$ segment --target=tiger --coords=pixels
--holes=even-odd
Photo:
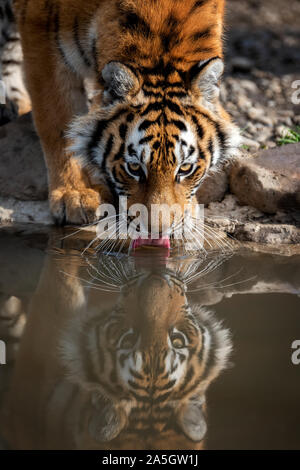
[[[128,208],[137,203],[145,206],[151,214],[152,205],[179,205],[183,214],[185,205],[192,206],[191,213],[196,214],[197,192],[208,173],[237,152],[240,144],[240,132],[219,101],[219,86],[224,67],[222,44],[225,0],[14,0],[14,7],[23,48],[26,83],[32,102],[34,120],[43,148],[48,170],[50,209],[57,224],[91,224],[97,221],[99,205],[108,202],[116,205],[121,195],[128,198]],[[88,107],[85,90],[88,82],[92,88],[92,102]],[[174,220],[170,219],[170,232]]]
[[[15,449],[187,449],[204,449],[207,430],[207,415],[206,394],[209,386],[227,366],[232,347],[230,333],[214,315],[189,299],[187,289],[191,275],[200,265],[194,268],[187,259],[180,265],[161,262],[156,259],[151,265],[128,257],[120,259],[103,256],[96,262],[90,258],[88,264],[72,251],[61,259],[56,253],[48,253],[38,287],[33,297],[1,419],[1,431],[8,448]]]
[[[4,125],[9,122],[15,119],[20,115],[27,113],[31,110],[31,102],[24,84],[22,69],[23,58],[19,34],[16,29],[12,7],[12,0],[1,0],[0,5],[0,125]]]

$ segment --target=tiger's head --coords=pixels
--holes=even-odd
[[[103,444],[108,443],[109,448],[154,448],[191,448],[202,443],[206,431],[205,408],[205,396],[208,386],[226,366],[231,348],[229,334],[210,312],[197,305],[189,305],[184,280],[170,270],[147,270],[134,275],[123,285],[117,301],[112,309],[104,310],[95,309],[77,318],[72,318],[72,325],[68,325],[63,336],[63,359],[70,378],[91,393],[91,406],[89,410],[88,424],[89,434],[93,441]]]
[[[161,63],[150,69],[112,61],[102,69],[103,90],[88,115],[76,119],[71,126],[69,136],[72,141],[71,150],[79,157],[95,183],[102,182],[110,189],[112,201],[116,201],[119,196],[128,196],[128,206],[138,203],[146,206],[150,215],[152,204],[167,204],[169,208],[176,204],[184,215],[184,207],[190,204],[192,214],[197,201],[196,192],[207,173],[236,152],[240,142],[238,131],[219,102],[219,83],[223,70],[223,62],[220,58],[215,57],[196,64],[187,73]]]

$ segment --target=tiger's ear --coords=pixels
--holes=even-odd
[[[200,96],[207,102],[211,102],[219,96],[219,82],[224,70],[224,63],[220,58],[216,57],[205,61],[202,61],[197,64],[191,69],[190,74],[192,92],[196,95]]]
[[[188,401],[180,410],[178,416],[178,423],[181,429],[186,436],[193,441],[199,442],[203,439],[205,435],[207,430],[207,426],[203,411],[204,399],[196,400],[193,399]]]
[[[125,426],[126,422],[126,417],[125,413],[121,410],[116,408],[112,402],[107,403],[106,406],[103,402],[92,406],[92,410],[88,428],[91,436],[95,441],[100,442],[108,442],[116,438],[120,433]]]
[[[102,71],[102,77],[104,81],[105,88],[104,93],[104,98],[106,101],[123,100],[129,96],[134,96],[138,92],[139,88],[139,82],[138,78],[135,74],[130,68],[123,64],[119,62],[112,61],[105,65]]]

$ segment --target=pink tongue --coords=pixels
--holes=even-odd
[[[154,239],[148,238],[149,239],[140,238],[133,241],[132,249],[135,251],[139,248],[143,246],[155,246],[167,249],[168,251],[170,248],[170,241],[168,237],[163,237],[158,239]]]

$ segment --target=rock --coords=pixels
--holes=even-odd
[[[258,245],[275,246],[279,249],[279,246],[296,245],[300,246],[300,217],[297,212],[293,213],[288,213],[280,212],[274,215],[267,215],[251,206],[239,205],[237,198],[233,195],[226,195],[224,199],[221,203],[210,203],[205,211],[205,220],[208,225],[222,233],[227,233],[231,238],[240,242],[246,242],[257,243]]]
[[[15,198],[23,201],[46,200],[48,191],[47,174],[42,151],[37,134],[35,132],[30,113],[0,128],[0,196],[6,196]]]
[[[17,118],[18,112],[17,107],[13,102],[9,101],[4,105],[2,105],[0,100],[0,126],[2,126]]]
[[[258,136],[257,137],[258,142],[262,144],[264,144],[270,139],[272,132],[272,130],[268,128],[262,127],[262,128]]]
[[[240,86],[245,90],[252,93],[257,93],[258,89],[256,83],[253,81],[246,79],[240,79]]]
[[[225,169],[219,170],[221,171],[216,170],[209,173],[201,185],[197,193],[197,197],[199,204],[204,204],[206,205],[212,202],[221,201],[224,197],[228,189],[228,176]]]
[[[254,65],[253,61],[246,57],[241,56],[237,56],[231,59],[231,65],[234,72],[246,72],[250,71],[253,67]]]
[[[269,148],[276,148],[276,143],[272,141],[267,141],[266,143],[266,147]]]
[[[240,241],[249,241],[259,243],[275,245],[280,244],[300,244],[300,229],[292,225],[276,224],[261,224],[257,223],[247,223],[240,226],[236,228],[235,233],[235,237]]]
[[[248,147],[255,149],[259,149],[260,145],[258,141],[257,143],[256,141],[245,136],[243,136],[242,141],[242,145],[247,148]]]
[[[252,120],[259,120],[264,114],[264,109],[257,107],[253,107],[249,109],[247,113],[248,117]]]
[[[53,220],[50,214],[48,203],[48,201],[21,201],[14,198],[2,197],[0,195],[0,225],[11,224],[18,224],[29,223],[49,225],[53,225]]]
[[[238,107],[243,111],[248,109],[252,107],[252,102],[245,96],[241,94],[238,98],[237,101]]]
[[[288,132],[289,131],[287,127],[283,125],[278,125],[280,126],[276,126],[275,131],[277,136],[280,137],[284,137]]]
[[[235,159],[232,163],[230,173],[230,189],[232,193],[236,195],[240,203],[252,206],[266,213],[275,213],[279,210],[300,210],[300,144],[290,144],[278,148],[266,150],[260,153],[255,157],[246,157]]]
[[[272,126],[274,121],[271,117],[267,116],[266,115],[265,109],[256,107],[253,107],[248,110],[247,114],[250,120],[257,121],[261,123],[271,127]]]

